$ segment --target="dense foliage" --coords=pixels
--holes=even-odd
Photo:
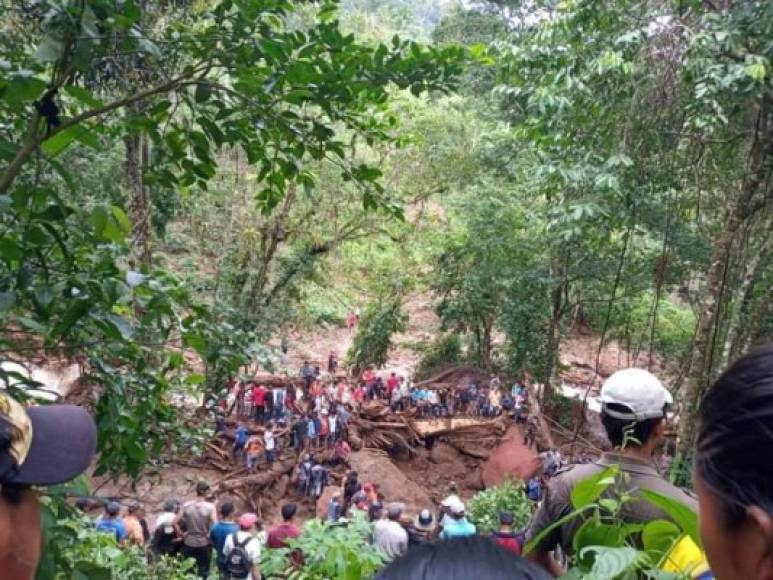
[[[527,525],[532,513],[533,503],[527,498],[522,483],[508,479],[498,486],[476,493],[469,505],[469,519],[475,526],[479,534],[486,535],[499,528],[499,516],[501,512],[506,511],[512,513],[514,520],[513,528],[520,531]]]
[[[353,579],[368,578],[383,567],[384,561],[380,553],[369,541],[372,531],[372,526],[362,515],[358,515],[346,525],[333,525],[317,520],[310,521],[304,527],[302,536],[296,540],[291,541],[288,548],[266,551],[261,563],[261,573],[267,577],[275,577],[287,573],[289,578],[320,580],[332,578]],[[289,562],[289,554],[294,549],[301,549],[304,556],[302,565],[295,569]]]

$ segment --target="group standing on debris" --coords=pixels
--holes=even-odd
[[[768,548],[773,522],[769,481],[773,474],[757,450],[773,443],[769,428],[773,415],[773,346],[748,354],[728,369],[709,391],[701,407],[694,475],[698,500],[662,478],[652,458],[664,437],[671,396],[655,376],[639,368],[617,371],[604,382],[601,392],[601,421],[614,452],[606,453],[596,460],[568,466],[555,448],[541,452],[542,468],[526,485],[526,494],[538,506],[526,529],[516,529],[512,512],[499,513],[499,528],[485,538],[467,517],[467,507],[453,484],[439,506],[426,506],[409,518],[404,503],[388,502],[378,482],[364,481],[350,468],[329,497],[322,517],[333,525],[346,525],[354,517],[372,521],[371,541],[387,563],[378,579],[500,577],[541,579],[566,573],[563,561],[573,556],[576,534],[585,520],[572,517],[574,488],[613,465],[619,474],[613,492],[629,497],[617,516],[632,527],[671,517],[659,507],[641,499],[641,490],[654,490],[663,497],[678,501],[687,510],[701,510],[701,533],[706,553],[686,534],[673,543],[661,565],[665,577],[714,578],[773,578],[773,559]],[[237,515],[233,501],[226,497],[211,498],[209,485],[199,481],[195,499],[184,503],[169,499],[151,532],[139,503],[129,503],[125,508],[114,502],[107,503],[95,528],[113,535],[118,543],[147,546],[151,559],[166,555],[191,558],[203,579],[209,574],[213,558],[223,579],[260,577],[260,557],[263,550],[291,547],[288,564],[299,566],[305,556],[292,541],[304,533],[296,522],[297,504],[289,502],[281,507],[282,522],[265,533],[259,515],[249,512]],[[285,387],[271,388],[272,410],[244,409],[240,412],[265,425],[260,437],[241,420],[236,429],[234,456],[254,469],[262,447],[267,465],[289,445],[298,455],[297,496],[319,498],[331,482],[328,469],[347,461],[346,418],[359,411],[355,400],[343,404],[336,383],[329,389],[319,385],[319,374],[312,374],[293,401],[302,401],[317,390],[322,400],[318,413],[288,405]],[[523,406],[529,402],[520,383],[509,392],[515,404],[510,415],[524,423],[526,441],[533,445],[538,424]],[[392,403],[392,393],[401,387],[400,377],[389,376],[383,383],[384,393],[374,395]],[[250,393],[251,401],[267,401],[269,389],[255,384]],[[533,549],[528,556],[538,567],[519,558],[529,540]],[[362,388],[377,392],[378,377],[369,377]],[[487,394],[501,389],[493,376]],[[722,425],[724,436],[718,438],[715,427]]]
[[[371,367],[366,368],[357,381],[338,373],[338,358],[332,351],[328,358],[327,375],[323,375],[320,366],[305,361],[299,371],[297,379],[286,378],[268,385],[254,378],[233,382],[227,399],[222,402],[222,413],[234,412],[239,422],[233,447],[234,458],[251,470],[255,470],[263,457],[268,465],[285,449],[292,448],[296,453],[335,448],[344,461],[348,451],[345,436],[349,420],[368,402],[380,401],[390,406],[393,412],[412,411],[418,418],[436,418],[463,415],[482,417],[497,417],[504,413],[513,414],[517,423],[525,423],[525,445],[534,446],[537,432],[536,418],[529,414],[529,393],[524,381],[516,380],[510,389],[503,388],[499,376],[493,375],[487,386],[471,382],[458,389],[436,389],[421,385],[413,385],[405,377],[394,372],[382,377]],[[251,431],[246,424],[250,421],[260,427]],[[225,422],[219,422],[219,429],[225,429]]]

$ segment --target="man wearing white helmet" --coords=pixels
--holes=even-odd
[[[607,490],[602,497],[614,497],[622,491],[637,496],[637,489],[648,489],[677,500],[697,512],[697,502],[682,490],[668,483],[659,473],[653,459],[654,450],[663,439],[666,427],[666,411],[673,402],[672,396],[655,376],[645,370],[632,368],[618,371],[609,377],[603,385],[601,395],[602,408],[601,417],[607,436],[616,451],[603,454],[595,463],[570,466],[560,471],[547,488],[544,499],[527,529],[527,541],[533,539],[551,525],[574,511],[571,501],[571,492],[575,485],[612,465],[620,465],[620,473],[615,491]],[[553,550],[560,545],[566,555],[572,555],[572,538],[584,521],[579,516],[554,529],[543,538],[530,556],[557,577],[565,572],[552,556]],[[625,502],[619,515],[628,523],[642,523],[661,518],[670,519],[660,509],[643,499]]]

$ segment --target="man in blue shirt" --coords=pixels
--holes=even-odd
[[[239,423],[235,432],[235,441],[233,449],[234,458],[237,463],[243,463],[244,459],[244,451],[249,432],[244,424]]]
[[[234,506],[232,502],[227,501],[222,503],[219,510],[220,516],[220,521],[213,526],[210,531],[210,538],[216,551],[218,569],[220,570],[221,574],[226,574],[226,558],[223,550],[227,537],[239,529],[237,524],[234,521]]]
[[[115,502],[108,502],[105,508],[105,514],[96,521],[96,530],[114,534],[117,543],[122,544],[127,536],[126,528],[122,520],[119,516],[120,512],[120,505]]]
[[[453,498],[449,503],[448,507],[449,517],[444,519],[443,529],[440,535],[440,539],[446,539],[472,536],[476,534],[476,527],[465,518],[465,507],[463,502],[457,498]]]

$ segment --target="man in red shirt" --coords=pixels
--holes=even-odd
[[[388,393],[390,400],[394,390],[399,387],[399,380],[394,372],[393,372],[387,380],[387,387]]]
[[[254,410],[254,420],[263,425],[265,417],[265,410],[267,391],[265,387],[261,384],[254,388],[253,387],[252,395],[252,399]]]
[[[495,543],[519,556],[521,555],[521,543],[518,536],[513,530],[514,518],[511,512],[504,511],[499,514],[500,527],[499,530],[492,532],[492,538]]]
[[[272,549],[287,548],[287,540],[300,537],[301,531],[293,522],[297,509],[296,503],[287,503],[282,506],[281,511],[283,522],[270,530],[267,539],[267,547]],[[302,554],[299,549],[292,552],[291,557],[294,565],[299,566],[302,562]]]

